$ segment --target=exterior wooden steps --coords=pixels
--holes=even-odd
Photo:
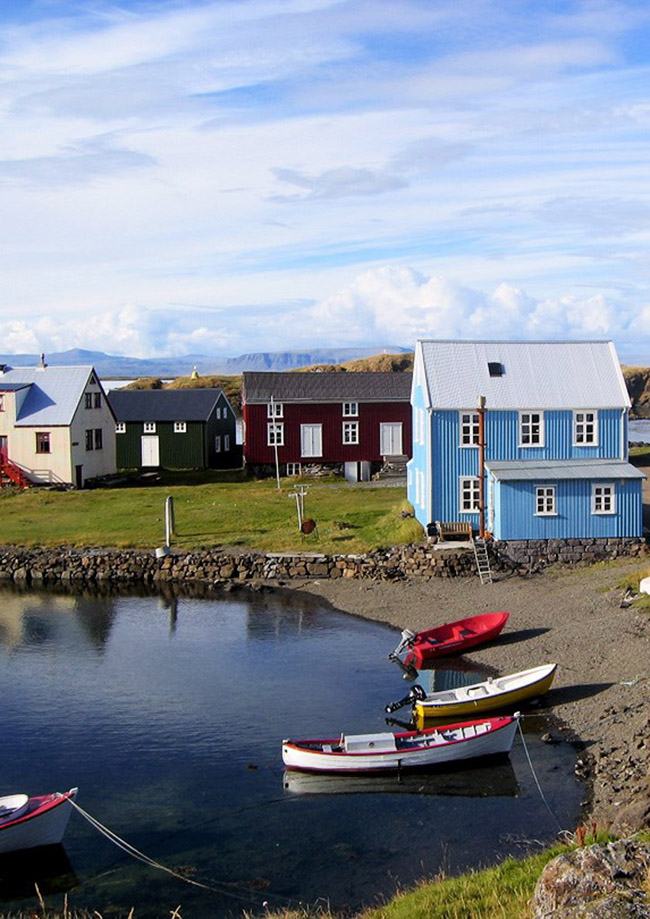
[[[13,486],[21,488],[27,488],[31,486],[31,482],[22,469],[13,463],[4,456],[0,454],[0,487],[7,486]]]

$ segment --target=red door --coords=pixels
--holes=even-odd
[[[7,458],[8,454],[8,437],[5,435],[0,435],[0,457]]]

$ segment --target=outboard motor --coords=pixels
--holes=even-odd
[[[401,639],[398,645],[389,657],[392,659],[394,655],[399,655],[404,649],[412,647],[416,634],[405,628],[401,633]]]
[[[407,705],[426,699],[426,692],[421,685],[415,684],[409,691],[407,695],[401,699],[391,703],[385,706],[385,711],[390,714]]]

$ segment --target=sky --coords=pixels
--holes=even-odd
[[[614,339],[622,362],[650,365],[650,3],[640,0],[188,0],[168,2],[0,0],[0,353],[51,352],[76,347],[138,357],[193,354],[233,356],[248,352],[330,347],[413,347],[417,338]]]

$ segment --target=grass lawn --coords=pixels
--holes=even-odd
[[[298,530],[296,500],[291,495],[296,485],[296,479],[283,480],[279,491],[275,480],[245,481],[235,474],[188,479],[187,475],[168,475],[156,485],[60,492],[34,488],[23,492],[0,494],[0,543],[4,545],[42,546],[55,545],[85,546],[154,547],[163,544],[165,535],[164,516],[165,498],[173,496],[177,532],[171,544],[179,548],[207,548],[217,545],[232,546],[269,551],[297,550],[306,552],[355,553],[378,547],[421,540],[424,532],[414,519],[399,516],[407,506],[403,488],[363,488],[344,484],[309,483],[304,506],[305,516],[316,520],[317,531],[305,537]]]

